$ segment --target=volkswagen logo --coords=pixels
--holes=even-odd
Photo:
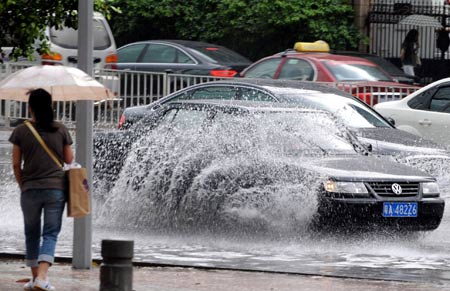
[[[393,192],[397,195],[403,194],[402,193],[402,188],[399,184],[395,183],[393,184],[392,184],[391,188]]]

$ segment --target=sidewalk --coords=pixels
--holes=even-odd
[[[138,291],[224,291],[232,290],[247,291],[295,291],[299,290],[306,291],[362,291],[381,291],[385,290],[394,291],[426,291],[449,290],[449,287],[411,282],[401,282],[370,280],[362,280],[332,277],[299,275],[259,272],[254,272],[219,270],[206,270],[191,268],[151,267],[133,267],[133,290]],[[73,270],[69,264],[61,263],[55,263],[50,270],[50,278],[58,291],[92,291],[100,289],[100,266],[95,266],[89,270]],[[7,291],[22,290],[24,283],[15,281],[29,278],[29,271],[21,260],[0,259],[0,291]]]

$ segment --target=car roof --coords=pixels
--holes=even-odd
[[[121,48],[132,44],[145,43],[163,43],[170,44],[192,48],[213,47],[228,49],[223,46],[215,44],[205,42],[201,41],[185,40],[179,40],[161,39],[157,39],[155,40],[146,40],[129,43],[122,46]]]
[[[361,57],[334,54],[326,53],[301,53],[295,52],[297,53],[289,53],[285,55],[281,55],[290,58],[298,58],[298,57],[310,59],[316,59],[314,60],[322,61],[326,60],[338,62],[353,63],[358,63],[365,64],[371,66],[377,66],[376,63]]]
[[[194,48],[199,47],[203,47],[207,46],[214,47],[223,47],[223,46],[215,44],[205,42],[201,41],[185,40],[157,40],[163,42],[180,44],[181,45]]]
[[[446,85],[450,84],[450,77],[448,77],[433,82],[423,87],[418,90],[413,92],[407,96],[400,100],[396,100],[396,102],[407,102],[411,99],[418,95],[419,95],[433,87],[438,87],[442,85],[446,86]]]
[[[268,79],[246,78],[235,78],[235,79],[215,81],[194,85],[187,88],[187,90],[192,89],[198,87],[208,86],[227,85],[239,85],[256,87],[267,91],[271,91],[269,87],[278,88],[286,88],[310,90],[319,91],[323,93],[333,94],[348,98],[355,99],[352,95],[343,91],[328,85],[322,84],[315,82],[291,80],[275,79]]]

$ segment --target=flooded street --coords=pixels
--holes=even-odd
[[[378,233],[337,234],[313,233],[300,228],[296,231],[291,228],[273,227],[265,231],[258,229],[237,232],[200,230],[183,231],[174,227],[156,228],[152,227],[146,228],[138,223],[133,227],[129,225],[109,225],[106,218],[94,214],[93,231],[93,258],[100,258],[100,244],[102,239],[118,239],[135,240],[135,261],[173,265],[211,267],[293,273],[326,275],[341,277],[375,279],[428,283],[450,289],[450,213],[446,211],[441,225],[435,231],[412,234]],[[14,180],[9,162],[10,148],[8,143],[0,141],[1,184],[0,189],[0,212],[2,216],[0,223],[0,250],[4,253],[24,253],[22,218],[19,203],[19,192]],[[58,256],[70,257],[72,253],[73,219],[65,218],[62,232],[56,252]],[[450,204],[450,187],[449,174],[444,167],[438,178],[443,198]],[[102,209],[104,202],[97,198],[94,205],[94,212]],[[100,197],[100,193],[94,193],[94,197]],[[120,221],[121,217],[116,217],[116,221]]]

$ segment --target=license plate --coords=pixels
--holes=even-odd
[[[418,213],[418,206],[417,202],[384,202],[383,205],[383,217],[417,217]]]

